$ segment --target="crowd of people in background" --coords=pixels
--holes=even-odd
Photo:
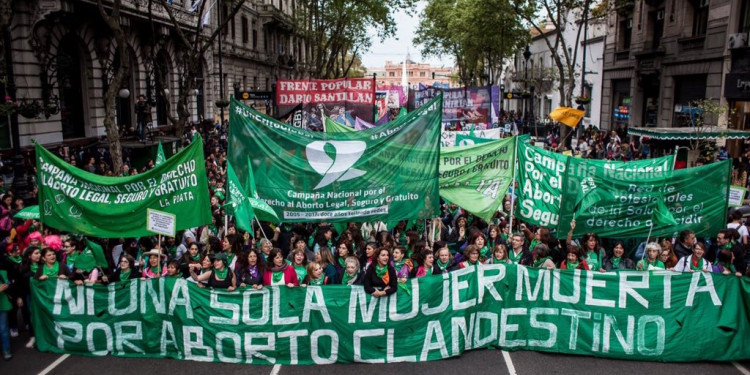
[[[430,276],[485,264],[514,264],[542,269],[585,270],[598,272],[671,270],[677,272],[710,272],[741,277],[748,275],[748,226],[739,210],[731,215],[728,227],[713,238],[696,238],[693,232],[684,229],[677,238],[644,238],[634,247],[615,239],[602,239],[590,232],[579,239],[554,233],[550,228],[535,227],[514,219],[514,228],[510,227],[511,194],[507,194],[503,206],[490,221],[483,220],[451,202],[443,202],[441,217],[429,220],[386,222],[312,223],[260,223],[252,233],[240,231],[231,217],[225,216],[223,205],[226,199],[226,125],[211,127],[194,127],[189,131],[204,133],[206,166],[211,196],[212,223],[182,231],[174,238],[163,238],[161,242],[155,237],[102,239],[82,238],[74,233],[62,233],[35,220],[18,220],[13,216],[26,205],[36,204],[34,163],[29,162],[28,193],[22,198],[0,180],[0,250],[0,342],[5,360],[11,358],[10,339],[26,329],[30,334],[26,347],[34,347],[34,332],[29,317],[31,279],[45,280],[66,279],[79,285],[97,283],[122,283],[132,279],[184,278],[203,288],[219,288],[231,290],[272,286],[302,287],[312,285],[362,285],[365,291],[376,298],[393,294],[410,279]],[[579,139],[577,153],[584,157],[630,160],[649,157],[648,146],[635,145],[616,132],[603,133],[589,127]],[[153,168],[153,159],[140,168],[130,163],[130,153],[124,153],[126,169],[117,173],[111,170],[111,155],[103,148],[69,150],[60,148],[58,155],[80,168],[102,175],[133,175]],[[108,267],[97,267],[90,246],[102,246],[108,259]],[[557,133],[550,130],[544,142],[551,148],[556,148]],[[738,161],[739,168],[750,169],[746,158]]]

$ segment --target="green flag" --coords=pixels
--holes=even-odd
[[[90,251],[95,261],[96,266],[101,267],[105,269],[109,266],[104,252],[102,247],[98,243],[88,240],[90,239],[85,239],[85,245],[84,254],[87,250]],[[80,260],[80,255],[78,259]]]
[[[36,145],[37,179],[39,186],[40,218],[43,224],[64,231],[103,238],[139,237],[152,235],[147,229],[147,209],[151,208],[177,215],[176,230],[197,227],[211,222],[211,216],[202,143],[201,138],[157,167],[138,175],[123,177],[110,177],[96,175],[70,165],[38,144]]]
[[[163,164],[166,160],[161,141],[160,140],[158,145],[157,152],[157,153],[154,164],[156,166]]]
[[[581,169],[568,168],[564,178],[560,211],[560,221],[557,227],[558,233],[568,233],[571,219],[576,215],[575,237],[591,232],[604,237],[622,238],[645,237],[650,233],[655,237],[673,237],[685,229],[690,229],[698,236],[711,236],[725,227],[731,163],[728,160],[695,168],[672,170],[666,165],[649,168],[634,168],[631,161],[624,169],[594,168],[586,162],[580,164]],[[574,210],[572,204],[580,199],[581,189],[572,188],[580,185],[582,181],[595,186],[598,196],[583,210]],[[588,197],[582,199],[587,202]]]
[[[237,101],[232,101],[230,109],[230,127],[228,141],[228,157],[241,181],[247,178],[249,157],[253,165],[258,195],[274,209],[280,219],[286,222],[348,222],[356,219],[367,221],[398,219],[422,219],[439,216],[438,176],[440,129],[442,114],[442,96],[399,119],[383,126],[361,131],[342,133],[319,133],[296,128],[268,117]]]
[[[578,214],[582,200],[581,182],[592,171],[598,171],[607,176],[631,176],[642,171],[669,171],[673,169],[674,156],[627,162],[575,158],[546,150],[530,145],[527,137],[519,137],[518,154],[518,175],[519,192],[515,215],[527,223],[548,227],[556,227],[560,224],[568,225],[571,219]],[[567,203],[566,212],[569,216],[565,218],[563,223],[560,222],[561,204],[563,200]],[[567,170],[571,170],[571,176],[575,176],[577,180],[571,180],[565,185],[563,180]],[[601,186],[607,181],[596,181],[596,186]],[[563,197],[563,191],[573,195]],[[557,233],[564,236],[567,230]],[[601,190],[595,194],[602,194]],[[595,195],[589,199],[594,200]]]
[[[450,147],[441,149],[440,182],[440,196],[447,201],[451,201],[470,212],[484,219],[489,221],[501,205],[513,177],[513,167],[515,156],[515,147],[516,137],[513,137],[465,147]]]
[[[231,163],[227,161],[227,184],[228,198],[225,207],[228,215],[231,215],[235,217],[237,227],[249,233],[253,233],[251,222],[254,216],[253,208],[251,207],[246,194],[237,177]]]
[[[325,126],[324,128],[326,133],[346,133],[355,131],[354,129],[342,124],[332,120],[328,117],[324,115],[324,122]]]
[[[247,199],[253,210],[255,215],[259,220],[277,223],[281,221],[271,206],[260,198],[258,194],[253,172],[252,161],[249,159],[247,163],[248,169],[246,187],[247,195]]]

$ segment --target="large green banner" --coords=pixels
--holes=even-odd
[[[347,222],[357,218],[363,220],[381,220],[424,219],[439,216],[438,175],[441,112],[442,98],[437,98],[427,105],[386,125],[362,131],[342,133],[324,133],[302,130],[277,121],[235,101],[231,103],[228,145],[228,157],[240,181],[245,180],[249,158],[254,170],[258,196],[272,207],[283,222],[323,221],[330,222]]]
[[[513,167],[515,156],[515,145],[517,137],[513,137],[465,147],[456,147],[442,148],[440,155],[440,195],[445,199],[488,221],[502,204],[503,199],[513,178]]]
[[[668,271],[603,273],[574,270],[537,270],[521,266],[496,264],[462,269],[448,274],[412,279],[393,296],[377,298],[366,294],[362,286],[328,286],[243,288],[235,291],[201,288],[183,279],[163,278],[113,283],[109,285],[77,286],[65,280],[33,281],[31,310],[38,350],[96,356],[163,357],[200,361],[264,364],[325,364],[339,362],[410,362],[436,360],[460,355],[466,350],[493,347],[509,350],[530,350],[646,361],[730,361],[750,358],[747,337],[750,327],[750,279],[701,272],[680,274]]]
[[[36,144],[37,170],[41,221],[46,225],[64,231],[104,238],[139,237],[154,234],[147,230],[147,209],[151,208],[176,215],[176,230],[197,227],[211,222],[207,180],[201,138],[196,138],[192,145],[145,173],[126,177],[108,177],[96,175],[70,165],[41,146]]]
[[[697,236],[713,236],[726,225],[731,167],[731,159],[699,167],[676,170],[670,168],[634,169],[623,171],[593,167],[590,160],[577,161],[576,165],[579,170],[574,170],[570,159],[563,181],[563,192],[558,233],[568,233],[571,219],[576,219],[574,235],[578,236],[591,231],[605,237],[624,238],[653,236],[660,237],[677,237],[680,231],[686,229],[693,230]]]
[[[528,144],[528,138],[520,136],[518,150],[518,172],[519,194],[516,206],[516,215],[525,222],[546,227],[558,227],[559,224],[569,224],[570,220],[564,223],[560,223],[561,203],[563,196],[563,179],[568,168],[577,176],[582,176],[590,170],[596,170],[607,176],[630,176],[639,171],[661,171],[673,169],[674,161],[672,156],[630,162],[584,159],[576,158],[545,150]],[[563,236],[567,235],[567,231],[557,233]]]

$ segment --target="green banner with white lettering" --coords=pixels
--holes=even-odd
[[[440,195],[445,199],[484,219],[489,221],[501,205],[513,177],[513,168],[515,153],[515,144],[517,136],[505,139],[492,141],[471,146],[442,148],[440,156]]]
[[[563,181],[563,195],[558,233],[567,234],[570,228],[570,221],[575,218],[576,222],[573,234],[577,236],[591,232],[604,237],[624,238],[652,236],[659,237],[677,237],[680,231],[687,229],[694,231],[697,236],[713,236],[726,225],[731,167],[731,159],[699,167],[676,170],[670,168],[636,169],[622,170],[592,167],[589,159],[575,163],[579,169],[573,170],[573,164],[569,163]]]
[[[426,105],[386,125],[362,131],[343,133],[325,133],[303,130],[277,121],[233,100],[230,107],[230,122],[228,142],[228,158],[241,182],[245,180],[249,159],[255,174],[258,196],[272,207],[283,222],[307,222],[311,221],[348,222],[356,219],[369,221],[382,220],[424,219],[439,216],[438,175],[440,130],[442,98],[437,98]]]
[[[569,225],[570,219],[564,223],[560,223],[561,205],[563,199],[563,180],[569,168],[576,176],[583,176],[590,170],[600,171],[606,174],[613,175],[630,176],[639,171],[655,171],[673,170],[675,159],[671,156],[628,162],[576,158],[549,151],[530,145],[527,137],[519,137],[518,156],[518,171],[517,176],[519,195],[516,204],[516,216],[527,223],[552,228],[562,224]],[[578,202],[574,202],[568,209],[573,209]],[[558,235],[565,236],[567,233],[567,229]]]
[[[242,288],[235,291],[201,288],[181,278],[138,279],[106,285],[78,286],[65,280],[32,281],[32,320],[39,351],[96,356],[153,357],[215,362],[265,364],[324,364],[340,362],[362,362],[377,363],[429,361],[461,355],[465,350],[493,347],[508,350],[531,350],[633,360],[689,362],[706,360],[727,361],[750,359],[746,338],[750,329],[750,278],[699,272],[691,273],[625,271],[605,273],[574,270],[540,270],[512,265],[497,264],[468,267],[448,274],[411,279],[393,295],[377,298],[365,293],[363,286],[329,286]]]
[[[103,238],[139,237],[153,235],[147,229],[147,208],[175,214],[177,218],[176,230],[201,226],[211,222],[208,188],[201,138],[197,137],[190,146],[168,159],[158,166],[144,173],[125,177],[110,177],[93,174],[68,164],[38,144],[36,145],[37,165],[37,176],[39,187],[40,217],[43,224],[63,231]]]

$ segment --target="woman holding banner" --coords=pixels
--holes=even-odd
[[[198,282],[206,282],[209,287],[213,288],[226,289],[229,291],[235,290],[237,285],[237,280],[235,274],[229,269],[226,256],[223,252],[216,254],[212,254],[213,269],[211,271],[198,275],[191,269],[191,277]]]
[[[603,263],[605,255],[605,250],[601,247],[599,237],[594,233],[586,233],[583,237],[581,243],[586,255],[585,259],[591,270],[595,271],[599,271],[603,270]],[[566,243],[568,244],[572,242],[572,236],[575,225],[575,220],[572,220],[570,224],[571,228],[567,236]]]
[[[132,269],[135,263],[134,258],[128,254],[121,254],[119,261],[119,267],[110,277],[104,276],[102,278],[103,282],[106,283],[112,282],[113,283],[122,282],[126,282],[130,280],[138,278],[138,273]]]
[[[299,281],[294,268],[284,261],[281,249],[273,248],[268,255],[268,260],[266,263],[266,269],[263,275],[263,285],[285,285],[289,287],[299,286]]]
[[[197,273],[202,269],[201,261],[200,246],[197,242],[192,242],[189,246],[187,251],[183,255],[180,264],[180,268],[184,278],[189,278],[191,270]]]
[[[390,252],[387,248],[381,247],[377,251],[375,256],[376,260],[374,264],[367,269],[364,279],[364,289],[366,293],[370,294],[374,297],[381,297],[390,295],[396,292],[398,286],[397,281],[396,271],[390,264]]]
[[[703,258],[706,252],[706,245],[702,242],[696,242],[693,248],[692,254],[681,258],[676,265],[674,270],[678,272],[712,272],[712,266],[711,262]]]
[[[153,249],[149,251],[144,253],[143,256],[148,258],[148,264],[143,267],[142,278],[147,279],[156,278],[166,276],[167,270],[162,261],[162,257],[166,258],[159,249]]]
[[[393,252],[393,266],[396,271],[398,280],[401,283],[405,283],[407,280],[414,267],[411,259],[406,258],[406,249],[402,246],[395,246]]]
[[[57,260],[57,255],[53,249],[48,247],[41,250],[41,256],[42,262],[38,267],[34,277],[39,280],[46,280],[52,278],[67,279],[70,271],[65,265],[61,265]]]
[[[535,246],[532,252],[532,256],[533,262],[532,267],[534,268],[551,270],[556,268],[554,263],[550,255],[550,250],[548,246],[544,244],[540,244]]]
[[[419,255],[421,262],[420,266],[416,269],[415,276],[418,278],[426,276],[432,276],[434,269],[434,255],[432,251],[428,249],[424,249]]]
[[[624,246],[622,241],[617,241],[614,246],[612,255],[606,258],[604,261],[603,269],[608,272],[615,270],[631,270],[635,268],[634,262],[630,259],[624,256]]]
[[[651,242],[646,245],[645,251],[647,255],[646,259],[641,259],[637,264],[636,269],[640,271],[662,270],[666,269],[665,264],[658,258],[661,252],[661,248],[657,242]]]
[[[325,275],[331,282],[335,284],[339,283],[338,273],[337,272],[333,255],[328,247],[321,247],[315,256],[316,256],[315,261],[319,263],[321,266]]]
[[[445,242],[436,242],[434,247],[438,248],[436,255],[437,259],[436,259],[433,274],[443,274],[447,273],[451,271],[457,267],[456,261],[454,260],[449,248]]]
[[[235,269],[235,273],[240,287],[251,287],[255,289],[261,289],[263,284],[264,265],[261,257],[255,249],[251,249],[246,256],[239,256],[236,262]]]
[[[302,248],[297,248],[292,251],[291,256],[291,265],[294,269],[297,274],[298,280],[304,280],[305,276],[307,275],[307,271],[306,267],[308,263],[307,253],[303,242]]]

